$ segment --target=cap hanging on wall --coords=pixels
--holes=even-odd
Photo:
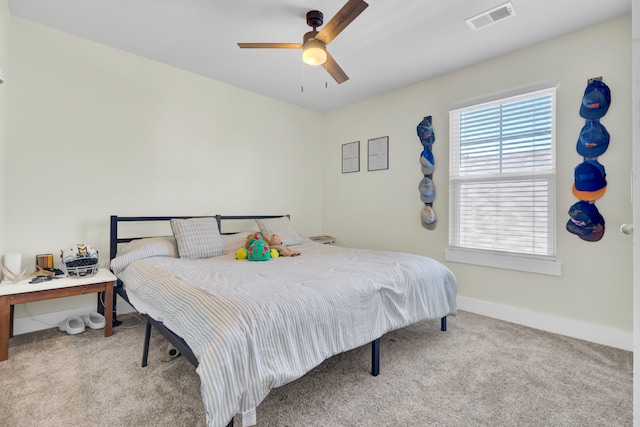
[[[588,84],[585,90],[579,112],[582,117],[586,119],[599,119],[607,113],[611,102],[611,93],[609,88],[605,83],[598,79],[593,79]]]
[[[432,116],[426,116],[417,126],[417,134],[424,148],[430,150],[432,145],[435,141],[435,136],[432,125]]]
[[[566,229],[571,233],[577,235],[580,239],[593,242],[598,241],[603,237],[605,230],[605,221],[595,205],[586,201],[580,201],[571,206],[568,212],[570,218],[566,225]]]
[[[596,161],[585,161],[576,166],[574,173],[575,180],[572,189],[573,193],[579,200],[590,201],[594,201],[603,196],[607,188],[606,173],[603,165]]]
[[[576,147],[577,153],[586,158],[596,158],[603,154],[608,148],[610,140],[610,135],[604,126],[597,120],[587,120],[579,135]]]

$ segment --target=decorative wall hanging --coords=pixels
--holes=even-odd
[[[342,173],[359,172],[360,168],[360,150],[359,148],[360,144],[359,140],[354,142],[342,144]]]
[[[607,187],[605,167],[597,159],[609,148],[610,136],[604,125],[600,123],[600,119],[607,113],[611,102],[611,95],[609,87],[603,82],[601,77],[596,77],[588,80],[579,111],[580,116],[585,119],[585,124],[580,131],[575,150],[583,157],[583,161],[574,168],[574,183],[572,187],[572,192],[580,201],[571,206],[568,212],[570,218],[566,225],[566,230],[583,240],[593,242],[601,240],[605,231],[605,222],[594,202],[603,196]]]
[[[388,169],[389,165],[388,160],[388,136],[368,140],[368,171],[384,170]]]
[[[432,205],[435,198],[435,185],[432,180],[435,162],[432,150],[432,146],[435,141],[435,136],[432,125],[432,116],[426,116],[417,126],[417,134],[423,147],[423,150],[420,156],[420,160],[421,170],[424,176],[420,182],[418,187],[420,194],[420,198],[424,205],[421,210],[421,225],[428,230],[435,230],[437,222],[437,217]]]

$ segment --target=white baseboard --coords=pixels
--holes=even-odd
[[[538,329],[629,351],[633,351],[633,333],[550,315],[487,302],[470,298],[457,296],[458,309],[485,316]],[[59,323],[70,316],[87,314],[96,311],[95,304],[72,309],[23,317],[14,319],[14,336],[35,331],[57,327]],[[133,308],[123,300],[118,297],[117,310],[118,314],[136,312]]]
[[[14,319],[13,335],[18,335],[41,330],[57,327],[62,321],[71,316],[83,315],[96,312],[96,304],[48,313],[37,314]],[[123,314],[137,312],[132,307],[118,296],[117,305],[117,314]]]
[[[579,321],[497,304],[465,297],[457,296],[458,309],[493,318],[506,321],[549,332],[567,336],[628,351],[633,351],[633,333]]]

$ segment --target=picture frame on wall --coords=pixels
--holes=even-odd
[[[389,169],[388,154],[388,148],[389,140],[388,136],[385,136],[368,140],[368,171],[385,170]]]
[[[342,144],[342,173],[351,173],[360,171],[360,141],[356,141],[348,143]]]

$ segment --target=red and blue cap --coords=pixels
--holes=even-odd
[[[574,170],[574,176],[575,180],[572,189],[572,191],[576,198],[586,201],[595,201],[604,195],[607,185],[605,167],[596,161],[592,160],[590,161],[585,161],[576,166]]]
[[[580,110],[580,116],[586,119],[598,119],[604,116],[608,111],[611,101],[611,95],[609,87],[605,83],[600,80],[592,80],[587,86],[584,93]]]
[[[435,141],[435,135],[433,129],[431,116],[426,116],[417,126],[417,134],[422,144],[425,148],[429,149]]]
[[[581,131],[577,142],[576,149],[579,154],[586,158],[595,158],[603,154],[608,148],[610,140],[610,135],[604,126],[598,120],[588,120],[583,127]]]

